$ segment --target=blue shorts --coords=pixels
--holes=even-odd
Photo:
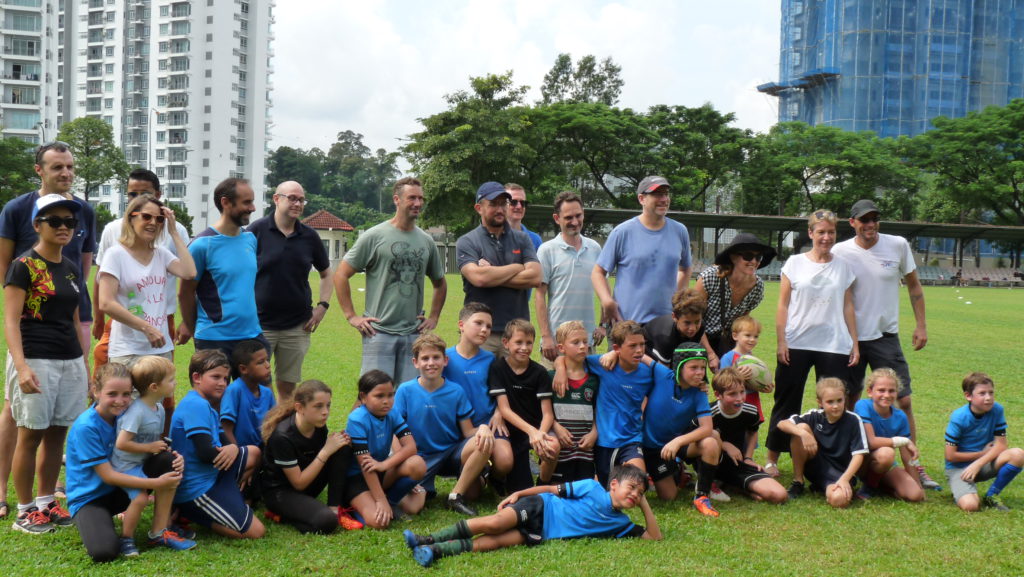
[[[230,468],[220,472],[213,486],[194,500],[179,504],[180,513],[188,519],[207,527],[218,524],[240,533],[245,533],[251,526],[254,516],[253,510],[245,502],[238,485],[243,475],[248,458],[247,446],[240,446],[238,456]]]
[[[462,467],[461,456],[468,439],[464,439],[445,450],[430,454],[419,454],[425,460],[427,468],[426,473],[419,484],[430,493],[436,493],[434,482],[434,477],[438,475],[450,477],[459,477]]]
[[[594,461],[598,479],[602,486],[607,487],[611,471],[613,467],[635,459],[643,459],[643,453],[639,443],[633,443],[616,448],[611,448],[599,446],[595,446],[594,451]]]

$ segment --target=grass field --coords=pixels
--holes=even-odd
[[[930,493],[926,503],[911,505],[880,497],[842,511],[832,511],[821,498],[812,496],[778,507],[753,502],[739,495],[719,507],[721,518],[705,519],[692,509],[689,500],[653,505],[666,539],[662,542],[582,540],[444,559],[432,571],[439,575],[602,575],[614,573],[653,575],[952,575],[957,574],[1024,575],[1022,530],[1024,526],[1024,480],[1019,480],[1002,495],[1012,513],[981,512],[970,516],[957,511],[948,492]],[[270,525],[267,537],[259,542],[232,542],[201,531],[197,550],[185,553],[143,550],[143,556],[100,567],[89,562],[75,529],[35,537],[0,528],[0,556],[7,567],[3,574],[17,576],[33,573],[83,575],[342,575],[392,575],[420,572],[401,540],[400,532],[405,526],[428,532],[459,519],[435,502],[413,522],[384,531],[364,531],[323,536],[302,536],[286,526]],[[1011,447],[1024,443],[1024,403],[1020,371],[1024,291],[1004,289],[925,287],[930,341],[924,350],[910,353],[908,340],[913,321],[904,291],[902,298],[904,341],[914,380],[914,403],[923,460],[934,477],[942,482],[943,432],[949,413],[964,401],[959,388],[962,377],[971,370],[986,370],[996,382],[997,400],[1004,405],[1009,422]],[[358,334],[346,324],[336,304],[315,336],[303,376],[325,380],[335,391],[331,429],[342,427],[354,396],[361,351]],[[764,304],[753,314],[767,326],[755,353],[774,364],[774,314],[778,283],[769,283]],[[449,276],[449,299],[437,332],[451,345],[456,337],[456,319],[462,296],[460,277]],[[189,389],[185,368],[193,348],[190,344],[177,350],[178,398]],[[477,505],[481,512],[492,511],[498,500],[490,496]],[[791,465],[786,457],[780,465],[787,485]],[[813,393],[809,390],[803,407],[812,407]],[[763,397],[766,413],[771,410],[771,397]],[[6,500],[14,504],[13,484]],[[440,483],[442,493],[451,485]]]

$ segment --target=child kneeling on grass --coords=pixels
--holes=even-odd
[[[418,535],[409,530],[404,531],[405,542],[412,549],[415,560],[424,567],[430,566],[436,559],[472,551],[483,552],[522,544],[537,545],[547,540],[586,537],[636,537],[659,541],[662,537],[656,518],[644,495],[648,487],[647,475],[642,469],[628,465],[614,467],[610,477],[609,488],[606,492],[596,480],[588,479],[565,484],[538,486],[513,493],[499,504],[497,514],[464,520],[430,535]],[[647,528],[634,524],[623,511],[640,505]]]
[[[155,491],[156,509],[151,544],[167,546],[175,550],[194,548],[195,542],[179,538],[169,539],[166,522],[168,509],[182,476],[183,459],[175,454],[171,464],[172,470],[154,478],[116,472],[110,462],[116,435],[115,421],[132,402],[132,382],[127,367],[117,363],[108,363],[96,372],[94,391],[96,403],[77,418],[69,431],[66,459],[66,473],[69,510],[88,554],[96,562],[112,561],[120,554],[138,555],[131,533],[139,522],[140,509],[128,509],[132,501],[129,490],[147,489]],[[116,532],[112,517],[126,510],[121,537]],[[126,542],[132,546],[124,548]]]
[[[862,499],[871,498],[880,487],[897,498],[910,502],[924,501],[925,496],[916,465],[920,453],[912,440],[908,419],[905,412],[894,406],[901,387],[899,375],[892,368],[881,368],[873,371],[865,380],[869,398],[857,400],[855,411],[862,419],[870,452],[859,474],[865,485],[857,494]],[[898,453],[903,463],[903,467],[894,466]]]

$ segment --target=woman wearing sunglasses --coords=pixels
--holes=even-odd
[[[720,357],[736,346],[730,331],[734,320],[751,312],[762,302],[764,294],[764,282],[755,274],[758,269],[768,266],[776,256],[775,249],[765,244],[755,234],[741,233],[736,235],[728,246],[717,254],[713,266],[707,268],[699,275],[695,288],[703,293],[707,300],[707,308],[703,317],[703,325],[707,341],[703,343],[707,349],[711,366],[717,369]]]
[[[169,281],[168,274],[191,281],[196,275],[195,264],[175,224],[173,212],[152,196],[140,195],[130,202],[124,215],[119,241],[104,254],[99,273],[99,305],[104,314],[113,319],[108,353],[110,361],[132,365],[140,356],[157,355],[170,359],[174,345],[168,327],[168,307],[174,304],[165,300],[165,287]],[[178,256],[156,243],[165,226],[173,240]]]

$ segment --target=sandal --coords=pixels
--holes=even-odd
[[[10,511],[8,502],[4,500],[0,500],[0,519],[7,517]]]

